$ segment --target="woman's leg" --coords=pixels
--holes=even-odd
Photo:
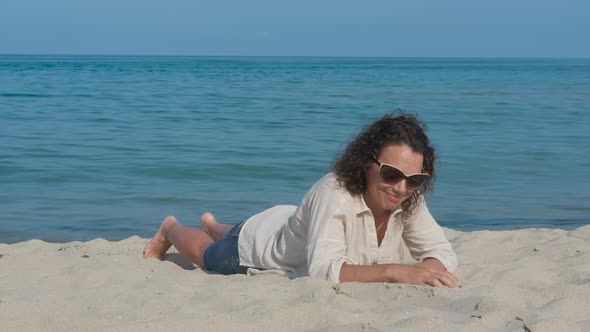
[[[219,240],[225,233],[235,226],[234,224],[220,224],[210,212],[205,212],[201,217],[201,226],[202,230],[206,233],[215,241]]]
[[[185,226],[179,223],[174,216],[168,216],[161,224],[160,228],[146,245],[144,251],[144,258],[154,257],[163,260],[166,252],[172,245],[183,255],[202,268],[205,268],[203,260],[203,256],[206,250],[214,241],[209,235],[202,230]]]

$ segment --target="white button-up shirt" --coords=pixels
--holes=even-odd
[[[240,265],[248,267],[248,274],[269,273],[278,273],[293,278],[307,275],[338,283],[341,266],[345,263],[358,265],[400,263],[400,252],[405,244],[414,259],[421,261],[427,257],[437,258],[450,272],[457,267],[457,258],[443,231],[430,214],[422,197],[412,216],[405,221],[401,216],[401,208],[391,214],[382,243],[378,246],[377,233],[373,216],[362,196],[354,196],[338,184],[336,177],[333,173],[329,173],[317,182],[307,193],[298,207],[289,205],[276,206],[251,217],[245,222],[238,239]]]

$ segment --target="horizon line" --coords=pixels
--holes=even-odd
[[[363,58],[386,59],[564,59],[579,60],[590,59],[590,57],[569,57],[561,56],[557,57],[539,56],[384,56],[356,55],[250,55],[228,54],[110,54],[104,53],[100,54],[84,53],[0,53],[0,56],[80,56],[113,57],[204,57],[249,58]]]

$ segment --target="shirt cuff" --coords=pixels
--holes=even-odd
[[[343,264],[346,263],[353,264],[353,262],[347,257],[342,256],[337,258],[332,262],[331,262],[328,275],[328,281],[335,283],[340,283],[340,272]]]

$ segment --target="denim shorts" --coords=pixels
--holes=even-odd
[[[247,268],[239,265],[238,240],[239,234],[245,221],[244,221],[237,225],[236,225],[224,234],[222,238],[216,241],[207,248],[204,254],[204,264],[206,270],[215,272],[226,275],[235,274],[246,274]]]

